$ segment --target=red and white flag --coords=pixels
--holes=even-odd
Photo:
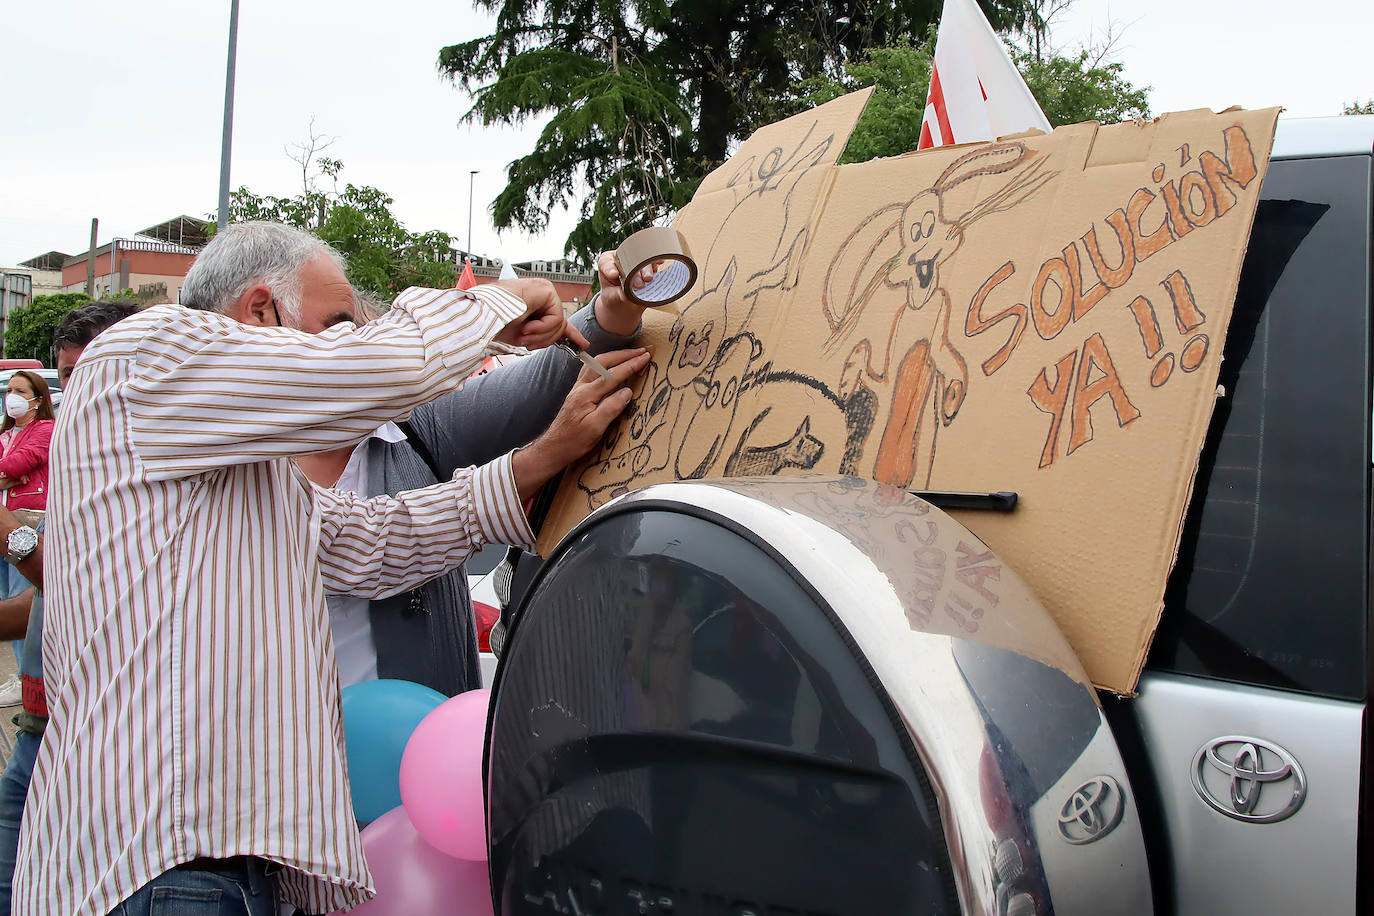
[[[930,86],[917,149],[985,140],[1034,128],[1048,132],[1052,129],[1035,99],[1009,57],[1005,47],[974,0],[945,0],[937,37]]]
[[[456,285],[456,289],[466,290],[470,289],[478,285],[474,274],[471,265],[469,258],[465,258],[465,266],[458,279]]]

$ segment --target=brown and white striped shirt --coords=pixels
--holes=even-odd
[[[348,323],[318,335],[248,327],[224,316],[167,305],[149,309],[107,330],[86,350],[66,391],[51,452],[52,481],[45,547],[50,567],[44,628],[45,674],[51,715],[28,796],[15,881],[16,914],[105,914],[153,877],[195,857],[261,856],[284,864],[283,898],[315,914],[366,900],[371,884],[352,815],[335,663],[324,592],[380,597],[407,590],[457,563],[484,542],[531,543],[507,456],[429,489],[367,500],[311,486],[287,456],[353,444],[384,423],[461,384],[489,353],[504,349],[492,337],[525,309],[513,294],[488,285],[469,292],[408,289],[388,315],[359,329]]]

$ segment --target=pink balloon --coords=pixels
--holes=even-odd
[[[414,730],[401,758],[400,787],[403,807],[420,836],[433,847],[456,858],[486,862],[487,846],[483,789],[482,755],[490,690],[478,689],[454,696],[429,713]]]
[[[461,860],[448,856],[425,843],[409,820],[403,807],[398,807],[383,815],[364,829],[361,835],[364,852],[377,889],[377,897],[348,911],[349,916],[493,916],[487,863]]]

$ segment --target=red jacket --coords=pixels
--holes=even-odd
[[[28,479],[9,490],[6,505],[11,510],[22,508],[42,510],[46,507],[49,471],[48,467],[49,447],[54,425],[53,420],[35,420],[22,429],[17,429],[14,436],[0,461],[0,473],[11,478]]]

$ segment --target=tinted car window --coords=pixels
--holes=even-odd
[[[1223,390],[1202,456],[1193,500],[1149,666],[1353,699],[1364,695],[1370,397],[1368,299],[1370,288],[1370,157],[1354,156],[1273,162],[1266,180],[1240,283],[1220,377]]]

